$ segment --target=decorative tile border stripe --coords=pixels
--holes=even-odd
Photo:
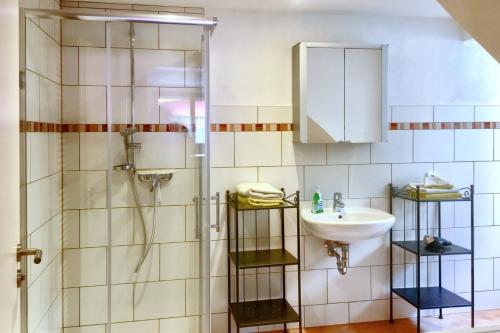
[[[458,129],[491,129],[500,128],[500,122],[412,122],[410,123],[390,123],[389,128],[391,130],[435,130]]]
[[[62,126],[61,124],[51,123],[42,122],[26,121],[20,121],[20,132],[24,133],[27,132],[61,132],[62,130]]]
[[[268,123],[264,124],[260,123],[252,123],[250,124],[211,124],[211,129],[210,127],[211,132],[244,132],[277,131],[293,131],[293,124],[289,123]]]
[[[138,132],[187,132],[188,130],[186,127],[178,124],[136,124],[135,127]],[[62,124],[62,132],[108,132],[108,124]],[[120,132],[126,129],[133,127],[129,124],[111,124],[111,132]]]

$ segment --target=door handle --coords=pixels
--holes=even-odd
[[[192,200],[194,205],[195,213],[195,223],[194,227],[195,239],[199,239],[200,237],[199,218],[199,199],[196,195]]]
[[[40,264],[42,260],[42,257],[43,253],[41,249],[34,248],[22,249],[22,248],[21,244],[18,244],[16,254],[17,263],[21,261],[22,257],[27,256],[34,256],[33,262],[36,264]]]
[[[220,193],[216,191],[216,195],[211,197],[211,199],[216,201],[216,222],[215,224],[211,224],[211,228],[215,228],[216,232],[220,232]]]

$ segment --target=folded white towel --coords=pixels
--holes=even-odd
[[[438,175],[432,172],[428,172],[424,178],[424,186],[429,188],[434,187],[442,187],[440,188],[447,187],[447,186],[452,187],[450,183],[437,176]]]
[[[266,183],[251,183],[241,183],[236,186],[237,191],[240,195],[248,197],[260,198],[265,199],[279,199],[283,198],[283,192],[282,192],[271,185]]]
[[[420,186],[420,192],[425,193],[430,193],[428,194],[435,193],[453,193],[458,192],[458,189],[452,186],[451,188],[437,188],[427,187],[422,183],[411,183],[410,182],[409,187],[415,190],[417,189],[417,186]]]

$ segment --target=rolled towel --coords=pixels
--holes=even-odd
[[[253,183],[247,182],[245,183],[241,183],[236,186],[236,189],[239,194],[246,197],[249,197],[265,199],[283,199],[283,192],[277,189],[271,185],[266,183]]]
[[[238,202],[241,204],[245,205],[249,205],[257,207],[273,207],[280,206],[284,203],[282,199],[263,199],[248,197],[240,195],[238,195]]]

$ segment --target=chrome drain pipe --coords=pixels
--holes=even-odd
[[[349,243],[337,241],[332,241],[328,240],[324,242],[324,246],[327,250],[328,255],[332,257],[336,257],[336,262],[338,270],[341,275],[345,275],[347,272],[348,263],[349,259]]]

